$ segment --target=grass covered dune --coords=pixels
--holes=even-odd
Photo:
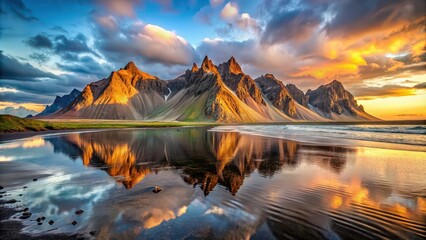
[[[0,115],[0,133],[24,132],[33,131],[62,130],[85,129],[117,128],[128,128],[159,127],[175,127],[192,125],[193,126],[214,125],[214,123],[190,122],[149,122],[133,120],[107,120],[77,119],[68,120],[60,119],[39,120],[22,118],[10,115]]]

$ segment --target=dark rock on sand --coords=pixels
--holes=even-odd
[[[37,181],[37,178],[36,178],[34,179],[33,180],[33,181]]]
[[[161,188],[156,186],[152,191],[155,193],[159,193],[162,189]]]
[[[40,217],[39,216],[36,220],[37,222],[41,222],[42,221]]]
[[[48,223],[51,225],[55,224],[54,223],[53,219],[52,221],[51,219]]]
[[[0,190],[4,188],[3,186],[0,186]]]
[[[13,199],[6,201],[5,204],[12,204],[17,202],[17,200]]]
[[[90,231],[90,233],[89,234],[93,236],[96,235],[97,231]]]
[[[43,220],[47,219],[43,216],[41,218],[41,220],[45,221]]]
[[[72,225],[76,225],[77,223],[77,221],[73,221],[72,224]]]
[[[24,207],[23,212],[27,212],[29,210],[28,206],[27,208],[25,208]]]
[[[27,186],[23,186],[24,189],[29,188]]]
[[[42,222],[38,222],[37,225],[42,225]]]
[[[21,232],[21,230],[24,226],[21,221],[8,220],[16,213],[14,209],[2,207],[0,205],[0,239],[17,240],[23,239],[40,240],[67,240],[84,239],[88,239],[84,236],[79,234],[70,235],[64,234],[51,234],[47,233],[35,236],[32,236],[25,233]],[[42,222],[39,222],[38,225],[42,225]],[[2,201],[0,204],[4,204]]]
[[[32,213],[28,212],[25,212],[22,214],[23,215],[18,218],[22,219],[26,219],[30,217],[31,217]]]
[[[84,211],[80,209],[81,210],[78,210],[74,213],[78,215],[79,215],[83,213]]]

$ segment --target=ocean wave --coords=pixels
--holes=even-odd
[[[417,125],[405,125],[400,126],[394,125],[321,125],[240,125],[238,126],[223,126],[214,128],[213,131],[234,131],[247,134],[293,139],[297,136],[316,138],[341,139],[346,139],[388,143],[412,145],[422,146],[426,146],[426,127]]]

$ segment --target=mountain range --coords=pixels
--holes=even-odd
[[[46,118],[117,119],[163,121],[209,121],[229,123],[238,122],[284,122],[301,120],[310,121],[335,121],[378,120],[364,111],[362,105],[358,105],[352,94],[346,90],[340,82],[335,80],[328,84],[322,85],[315,90],[309,90],[305,93],[292,83],[286,85],[271,74],[266,74],[254,79],[244,73],[234,57],[216,66],[206,55],[200,67],[196,63],[182,75],[172,80],[162,80],[157,77],[139,70],[133,62],[129,62],[125,67],[111,73],[108,77],[89,84],[80,92],[75,89],[68,95],[56,98],[54,103],[36,117]]]

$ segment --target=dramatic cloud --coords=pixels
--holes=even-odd
[[[351,89],[353,94],[360,100],[365,100],[378,98],[391,97],[407,96],[416,94],[416,90],[410,87],[406,87],[397,85],[385,85],[381,87],[367,87],[355,88]]]
[[[52,42],[46,35],[42,34],[37,34],[36,36],[32,37],[24,42],[30,46],[37,49],[42,49],[44,48],[51,49],[53,48],[53,44]]]
[[[221,11],[219,16],[229,24],[243,30],[250,31],[257,33],[260,32],[260,28],[258,25],[257,21],[251,17],[249,13],[244,13],[240,14],[239,12],[239,8],[237,4],[232,2],[228,2]]]
[[[77,73],[87,74],[91,75],[95,75],[99,78],[106,77],[106,76],[113,68],[112,66],[108,64],[104,64],[102,65],[91,57],[89,56],[84,56],[80,58],[78,57],[75,62],[64,64],[66,63],[56,63],[59,68],[68,72]]]
[[[424,82],[422,83],[417,84],[413,87],[415,88],[420,89],[426,89],[426,82]]]
[[[86,36],[80,33],[73,37],[69,37],[65,35],[55,35],[52,40],[46,35],[42,33],[30,38],[24,42],[35,49],[42,50],[52,50],[56,54],[62,56],[64,60],[76,60],[76,55],[82,53],[90,53],[98,57],[98,54],[91,49],[87,44],[88,41]]]
[[[330,35],[343,37],[350,36],[348,37],[363,35],[374,31],[374,34],[379,34],[384,31],[405,25],[420,18],[424,17],[425,5],[425,1],[419,0],[401,0],[397,1],[381,0],[358,1],[356,0],[347,0],[345,1],[337,1],[330,5],[330,10],[334,13],[334,17],[329,21],[325,27],[327,31]]]
[[[222,10],[220,14],[223,19],[228,20],[232,20],[238,17],[239,13],[238,5],[235,3],[228,2],[224,7]]]
[[[33,16],[31,10],[29,10],[21,0],[2,0],[1,5],[0,14],[3,15],[7,15],[9,14],[23,21],[29,22],[38,21],[39,19]]]
[[[25,81],[30,81],[36,78],[57,78],[57,76],[51,73],[43,71],[39,69],[34,67],[28,63],[22,63],[10,56],[4,55],[2,51],[0,51],[0,62],[1,64],[0,79],[11,79]]]
[[[185,39],[173,32],[152,24],[148,24],[138,21],[127,24],[119,23],[117,19],[111,16],[97,16],[95,19],[95,28],[96,40],[95,44],[103,55],[113,62],[121,62],[120,65],[125,64],[122,59],[130,60],[135,59],[139,59],[144,63],[160,63],[167,66],[174,65],[188,65],[192,63],[194,59],[194,49]]]
[[[134,10],[135,6],[141,2],[140,0],[122,0],[118,1],[114,0],[96,0],[97,4],[106,8],[110,13],[115,14],[119,16],[135,17],[135,13]]]
[[[321,23],[322,17],[319,12],[317,12],[312,9],[305,9],[301,10],[295,10],[288,12],[279,12],[273,15],[271,20],[267,24],[265,30],[262,35],[261,43],[273,44],[281,42],[294,41],[304,41],[309,38],[313,36],[313,34]]]

